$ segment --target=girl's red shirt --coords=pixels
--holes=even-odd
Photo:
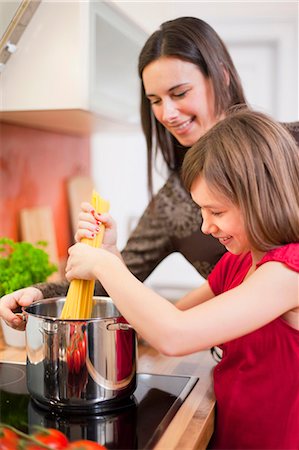
[[[261,328],[246,335],[221,345],[223,352],[223,357],[220,363],[214,368],[214,388],[217,402],[215,431],[208,448],[229,449],[299,449],[299,331],[291,327],[280,317]],[[251,254],[239,256],[226,253],[215,267],[213,271],[208,278],[209,284],[216,295],[229,290],[241,284],[251,265]],[[271,261],[281,262],[294,271],[299,272],[299,243],[286,245],[270,251],[263,257],[258,266]]]

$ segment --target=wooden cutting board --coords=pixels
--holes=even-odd
[[[22,240],[35,244],[39,241],[45,241],[48,243],[45,249],[49,256],[50,261],[59,267],[59,262],[53,216],[51,207],[46,206],[44,207],[25,208],[20,210],[20,220],[21,236]],[[61,278],[58,272],[49,277],[50,282]]]
[[[73,235],[76,232],[78,223],[78,217],[81,210],[80,206],[82,202],[90,202],[94,185],[93,181],[90,177],[84,176],[77,176],[69,179],[67,184],[68,186],[68,194],[69,206],[71,221]]]

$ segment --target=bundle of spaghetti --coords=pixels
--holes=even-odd
[[[65,302],[60,318],[61,320],[70,319],[87,319],[91,317],[93,304],[93,298],[95,282],[94,280],[83,280],[73,279],[70,284]],[[98,213],[104,213],[109,211],[109,202],[100,197],[100,195],[94,190],[92,194],[92,198],[91,203],[94,209]],[[104,234],[105,228],[102,223],[99,227],[100,229],[93,239],[84,238],[80,241],[97,248],[101,246]]]

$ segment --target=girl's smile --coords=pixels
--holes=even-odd
[[[210,79],[205,77],[196,65],[182,60],[175,57],[161,57],[147,65],[143,71],[143,83],[147,97],[151,103],[152,109],[156,118],[183,146],[190,147],[219,120],[214,113],[214,93],[212,84]]]
[[[213,235],[213,237],[214,237],[218,239],[221,244],[225,246],[228,245],[229,245],[230,241],[232,240],[232,236],[226,237],[219,237],[217,238],[217,237]]]

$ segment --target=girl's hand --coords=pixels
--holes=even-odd
[[[70,281],[74,279],[94,280],[96,278],[95,271],[96,266],[104,264],[105,259],[105,255],[109,253],[100,249],[95,248],[89,245],[82,243],[77,243],[68,249],[69,256],[66,267],[66,278]]]
[[[25,323],[20,315],[12,313],[12,312],[20,306],[26,306],[30,305],[34,301],[40,300],[44,297],[42,293],[39,289],[32,287],[27,287],[6,295],[0,299],[0,317],[10,326],[17,329],[22,330],[25,328]]]
[[[85,202],[81,204],[81,211],[79,215],[78,229],[75,235],[75,241],[80,242],[84,238],[93,239],[100,229],[100,225],[103,224],[105,225],[105,231],[103,241],[101,247],[105,249],[114,253],[116,252],[117,232],[116,223],[108,213],[101,214],[95,213],[93,206],[89,203]]]

